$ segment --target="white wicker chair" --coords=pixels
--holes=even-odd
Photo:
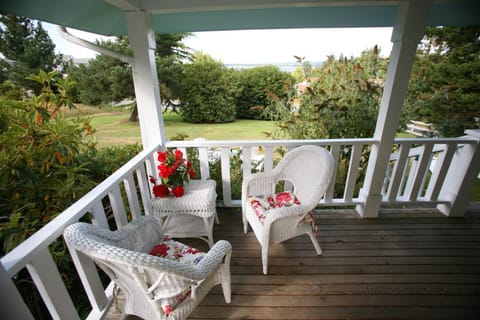
[[[263,273],[267,275],[268,265],[268,251],[270,246],[303,234],[309,235],[318,255],[322,253],[321,249],[316,238],[316,234],[312,228],[316,223],[310,213],[315,207],[324,195],[332,178],[334,170],[334,161],[332,155],[324,149],[318,146],[301,146],[290,151],[285,156],[271,172],[264,172],[253,174],[244,179],[242,187],[242,211],[244,230],[246,235],[249,223],[262,248],[262,255]],[[288,195],[296,198],[295,204],[278,205],[270,203],[265,199],[271,194],[275,200],[275,186],[280,181],[286,181],[293,186],[293,192]]]
[[[222,240],[218,241],[199,261],[187,263],[182,260],[174,260],[148,254],[153,248],[164,240],[159,219],[152,216],[143,216],[134,220],[124,227],[114,232],[86,223],[76,223],[67,227],[64,232],[64,237],[70,250],[75,250],[79,254],[83,254],[91,258],[99,267],[105,271],[125,295],[125,304],[123,310],[123,315],[133,315],[146,319],[185,319],[205,296],[214,285],[221,284],[226,302],[230,303],[231,295],[230,257],[232,248],[229,242]],[[165,310],[165,301],[169,303],[176,298],[176,302],[168,316]],[[169,244],[181,245],[181,243],[170,240]]]

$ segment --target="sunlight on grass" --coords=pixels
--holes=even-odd
[[[168,113],[164,115],[164,119],[166,134],[169,139],[179,134],[185,134],[189,136],[185,140],[192,140],[199,137],[209,140],[247,140],[268,139],[264,133],[272,130],[272,122],[268,121],[248,120],[237,120],[231,123],[213,124],[196,124],[183,122],[179,115],[172,113]],[[103,112],[90,115],[92,119],[91,123],[96,131],[93,138],[98,144],[99,148],[115,145],[115,146],[136,143],[141,143],[141,136],[138,122],[129,122],[130,113],[126,111],[120,112]]]

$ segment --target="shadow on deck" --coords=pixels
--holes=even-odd
[[[221,225],[215,225],[214,238],[228,240],[233,244],[232,269],[232,304],[225,304],[220,286],[215,287],[196,309],[189,319],[456,319],[480,319],[480,211],[476,206],[463,218],[447,218],[432,210],[409,212],[393,209],[383,210],[379,219],[361,219],[349,211],[316,210],[316,216],[319,227],[318,239],[323,250],[323,256],[316,256],[313,246],[306,235],[271,247],[269,258],[269,273],[266,277],[262,273],[260,247],[253,233],[243,234],[240,209],[218,208]],[[207,250],[205,243],[198,240],[182,239],[188,243]],[[119,319],[119,313],[112,313],[107,319]]]

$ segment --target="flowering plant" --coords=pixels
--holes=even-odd
[[[153,177],[150,177],[150,181],[153,185],[153,194],[157,197],[167,197],[171,194],[176,197],[180,197],[184,195],[184,184],[189,182],[196,175],[192,167],[191,162],[183,158],[183,153],[178,149],[174,151],[168,151],[158,152],[158,160],[160,163],[158,167],[160,179],[160,184],[157,184],[157,180]]]

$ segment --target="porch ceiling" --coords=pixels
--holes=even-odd
[[[397,6],[400,1],[378,0],[351,1],[345,0],[232,0],[228,1],[216,0],[61,0],[16,0],[14,1],[3,1],[0,5],[0,13],[11,13],[99,34],[117,36],[127,34],[124,11],[141,9],[152,13],[154,30],[158,33],[185,32],[226,30],[289,28],[357,27],[393,27]],[[428,18],[428,25],[480,25],[480,2],[471,0],[435,0]]]

